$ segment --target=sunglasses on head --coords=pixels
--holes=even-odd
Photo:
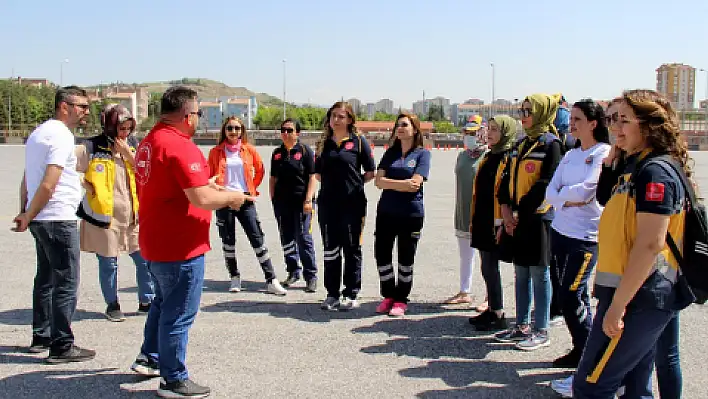
[[[292,134],[295,130],[296,129],[290,128],[281,128],[280,130],[281,134]]]
[[[227,125],[225,130],[229,132],[238,131],[239,131],[243,128],[240,126],[235,126],[229,125],[228,127]]]
[[[520,108],[518,111],[519,115],[522,117],[527,117],[531,116],[532,110],[527,108]]]

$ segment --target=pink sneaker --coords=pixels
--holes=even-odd
[[[400,302],[395,302],[389,313],[389,316],[395,317],[399,317],[404,316],[407,309],[407,304]]]
[[[389,312],[392,308],[394,304],[394,300],[391,298],[386,298],[377,306],[376,311],[376,313],[384,314],[389,313]]]

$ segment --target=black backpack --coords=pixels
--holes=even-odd
[[[698,200],[692,185],[680,165],[676,163],[670,155],[651,156],[640,163],[632,174],[631,181],[645,167],[652,163],[660,164],[665,170],[672,170],[678,175],[686,194],[684,235],[683,240],[683,256],[672,236],[667,232],[666,241],[674,256],[678,260],[680,272],[676,283],[688,289],[685,295],[691,299],[686,303],[694,302],[703,305],[708,299],[708,227],[706,215],[706,209],[703,203]]]

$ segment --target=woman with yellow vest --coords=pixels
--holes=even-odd
[[[551,293],[550,271],[550,224],[553,216],[551,207],[545,200],[546,189],[561,158],[561,145],[553,124],[561,95],[534,94],[525,99],[520,110],[522,124],[526,135],[512,152],[498,193],[506,234],[509,240],[510,256],[515,266],[516,326],[494,336],[497,340],[503,342],[515,342],[518,349],[530,351],[550,345],[548,333]],[[532,288],[535,305],[535,330],[530,327]]]
[[[105,111],[102,117],[103,134],[84,140],[84,144],[77,147],[77,171],[84,173],[83,185],[86,191],[77,213],[82,219],[80,231],[80,243],[82,251],[95,253],[98,259],[99,269],[99,280],[103,296],[107,306],[105,314],[108,319],[116,322],[126,320],[119,305],[117,281],[118,257],[121,252],[127,252],[135,263],[139,305],[138,312],[147,314],[154,294],[154,286],[148,270],[147,263],[141,255],[138,244],[138,201],[136,189],[134,169],[135,161],[134,154],[139,141],[132,135],[137,122],[123,105],[114,105]]]
[[[690,177],[689,157],[685,141],[681,138],[677,115],[668,100],[652,90],[633,90],[624,93],[617,108],[617,120],[612,114],[616,146],[605,160],[600,182],[606,183],[610,178],[616,182],[600,219],[598,243],[599,252],[594,293],[598,300],[597,312],[573,382],[573,398],[612,398],[621,386],[626,398],[653,397],[650,379],[659,340],[667,325],[674,320],[677,311],[688,305],[678,280],[678,263],[667,244],[668,238],[679,243],[683,241],[685,193],[678,170]],[[620,155],[619,148],[627,154],[624,162],[615,162]],[[655,156],[664,156],[662,160],[646,163]],[[603,201],[598,187],[598,200]]]
[[[481,262],[481,268],[487,291],[488,308],[479,315],[468,320],[478,331],[495,331],[507,329],[507,324],[503,308],[503,293],[499,265],[499,258],[497,238],[501,232],[503,219],[501,213],[501,207],[497,199],[498,190],[501,184],[502,175],[510,157],[511,150],[515,143],[517,124],[513,118],[505,115],[498,115],[489,120],[487,144],[491,147],[479,164],[473,185],[472,195],[470,225],[471,239],[469,245],[479,251]]]

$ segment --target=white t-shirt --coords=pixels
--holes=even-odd
[[[555,172],[546,192],[546,201],[554,207],[555,211],[552,228],[559,233],[568,237],[586,241],[597,242],[598,226],[602,209],[595,197],[597,185],[602,168],[602,163],[609,153],[611,146],[604,143],[598,143],[585,151],[578,147],[566,153]],[[586,205],[578,207],[564,207],[565,202],[586,202]]]
[[[29,207],[36,191],[43,179],[48,165],[56,165],[63,168],[62,174],[50,199],[46,205],[34,219],[40,221],[65,221],[77,219],[76,212],[81,199],[81,185],[79,175],[76,169],[77,159],[74,151],[75,147],[74,135],[63,122],[53,119],[45,122],[36,128],[31,134],[26,142],[25,155],[25,173]]]
[[[239,152],[233,152],[226,150],[226,184],[225,188],[229,191],[236,191],[245,192],[247,191],[247,187],[244,174],[244,165]]]

